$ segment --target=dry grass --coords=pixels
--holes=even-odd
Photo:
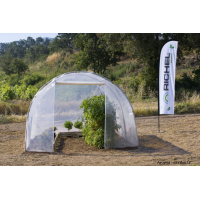
[[[156,102],[140,102],[136,103],[132,103],[132,105],[134,112],[135,116],[142,116],[157,115],[158,113],[158,103]]]
[[[189,95],[189,93],[184,93],[181,102],[175,102],[175,114],[194,113],[199,113],[200,111],[200,95],[195,92],[194,92],[192,96]],[[132,103],[133,109],[136,117],[137,116],[144,116],[157,115],[158,113],[158,102],[139,102],[137,103]]]
[[[0,115],[0,123],[10,123],[21,122],[25,122],[26,120],[27,115]]]
[[[61,53],[53,53],[53,54],[47,57],[46,61],[48,64],[52,64],[56,62],[61,56]]]
[[[176,103],[175,108],[175,113],[179,114],[188,113],[199,113],[200,111],[200,95],[195,92],[194,92],[192,96],[190,97],[188,93],[186,93],[183,97],[183,101]]]
[[[41,62],[37,62],[36,64],[30,65],[29,64],[29,69],[31,73],[33,73],[40,70],[40,67],[44,64]]]
[[[25,115],[27,113],[30,103],[30,101],[16,100],[11,100],[13,101],[1,102],[0,103],[0,114],[7,115]]]
[[[13,101],[4,102],[0,102],[0,122],[15,122],[24,121],[29,107],[30,101],[16,100],[11,100]],[[200,95],[194,92],[192,96],[191,96],[187,93],[183,93],[183,97],[181,102],[175,102],[175,114],[194,113],[200,113]],[[157,115],[158,113],[158,102],[154,101],[155,102],[147,101],[139,101],[141,102],[132,103],[132,105],[134,112],[135,116],[150,116]],[[60,111],[62,110],[63,106],[66,107],[66,110],[73,110],[73,108],[79,106],[81,102],[62,102],[57,108],[59,112]],[[79,111],[75,110],[73,112],[67,113],[72,116],[80,114]],[[66,115],[66,113],[62,113],[61,115],[62,117],[62,114]]]
[[[26,121],[26,116],[30,103],[30,101],[14,100],[6,102],[0,102],[0,123],[8,123],[19,122]]]
[[[134,109],[134,112],[135,116],[149,116],[158,115],[158,108],[146,107],[141,107]]]

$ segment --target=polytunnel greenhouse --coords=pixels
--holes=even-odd
[[[80,105],[84,99],[94,96],[105,95],[105,115],[104,138],[104,148],[113,148],[138,147],[138,139],[134,113],[132,107],[132,106],[127,97],[121,89],[106,78],[96,74],[88,72],[69,72],[71,73],[66,73],[54,78],[41,88],[34,97],[29,108],[27,115],[25,139],[25,151],[42,152],[54,152],[54,127],[58,128],[55,132],[57,134],[67,131],[63,126],[63,124],[67,119],[74,123],[78,119],[80,119],[83,114],[83,109],[80,109]],[[119,127],[120,128],[116,130],[109,117],[114,117]],[[80,131],[73,127],[70,132]]]

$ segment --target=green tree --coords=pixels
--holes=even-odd
[[[125,35],[127,34],[115,33],[105,33],[103,34],[98,34],[98,38],[99,37],[105,41],[106,45],[106,50],[111,52],[115,54],[115,56],[119,56],[119,61],[121,56],[125,55],[124,50],[124,45],[123,45],[126,38]]]
[[[29,48],[26,52],[26,57],[25,55],[26,60],[31,61],[29,62],[33,63],[37,60],[39,59],[43,59],[47,57],[49,54],[49,50],[48,46],[44,44],[38,44],[40,43],[36,44],[32,47]]]
[[[182,34],[178,34],[179,45],[182,50],[183,50],[185,55],[191,54],[191,53],[196,55],[196,58],[199,62],[200,60],[200,34],[198,33],[186,33]]]
[[[43,42],[43,44],[49,47],[50,41],[50,39],[49,38],[45,38]]]
[[[35,44],[35,40],[31,37],[27,37],[26,43],[26,47],[27,49],[34,46]]]
[[[0,43],[0,60],[2,56],[6,54],[10,54],[13,58],[21,58],[21,59],[25,58],[26,62],[27,63],[32,62],[32,63],[39,59],[43,59],[46,58],[50,51],[49,50],[50,39],[46,38],[47,39],[44,39],[41,37],[36,38],[36,42],[32,37],[28,37],[27,40],[21,40],[12,42],[7,44],[3,43]]]
[[[26,52],[26,54],[25,58],[30,62],[34,63],[36,59],[36,55],[35,48],[34,47],[30,47]]]
[[[9,46],[5,43],[0,43],[0,56],[5,54],[6,52],[7,46]]]
[[[59,50],[64,50],[70,52],[72,55],[74,47],[73,44],[73,40],[76,36],[78,34],[74,33],[58,33],[58,34],[54,40],[50,44],[50,51],[52,52],[61,51]]]
[[[6,52],[10,54],[14,57],[17,58],[17,57],[19,58],[23,58],[25,56],[26,48],[26,44],[24,40],[19,40],[21,41],[15,41],[8,44]]]
[[[17,73],[18,75],[18,81],[20,76],[22,73],[26,73],[25,72],[28,68],[28,66],[24,63],[22,59],[18,58],[14,58],[11,63],[11,68],[13,69],[14,73]]]
[[[125,40],[124,44],[125,52],[129,54],[132,58],[137,59],[137,62],[144,66],[143,70],[140,75],[141,75],[142,79],[141,79],[146,89],[149,88],[153,90],[157,91],[158,83],[158,77],[159,63],[160,53],[161,49],[166,42],[172,39],[178,40],[177,39],[183,40],[183,35],[180,35],[171,33],[167,34],[163,33],[131,33],[124,36]],[[178,52],[179,57],[181,57],[182,53],[179,49]]]
[[[6,75],[10,75],[14,73],[14,70],[11,65],[13,59],[12,55],[11,55],[8,53],[4,54],[6,55],[1,56],[0,62],[0,66],[1,70],[5,72]]]
[[[75,47],[79,49],[80,50],[76,60],[77,67],[80,69],[91,69],[96,73],[100,73],[104,74],[105,71],[108,66],[112,64],[112,65],[116,65],[117,61],[121,60],[120,59],[120,55],[124,54],[122,53],[124,52],[119,52],[114,50],[114,49],[109,48],[107,43],[103,36],[100,34],[92,33],[88,33],[90,34],[78,34],[74,41]]]
[[[37,39],[36,37],[36,45],[38,45],[43,44],[44,40],[42,37],[38,37]]]

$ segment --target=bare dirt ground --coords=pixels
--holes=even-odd
[[[188,114],[184,115],[160,116],[160,121],[161,125],[160,128],[161,132],[158,132],[158,117],[153,116],[145,117],[136,117],[136,121],[139,140],[139,149],[101,149],[85,144],[82,138],[69,138],[65,137],[61,138],[58,147],[54,153],[45,153],[25,152],[24,150],[25,122],[9,124],[0,124],[0,166],[10,166],[8,165],[17,166],[57,166],[61,165],[68,166],[134,166],[168,166],[170,165],[175,166],[179,165],[184,166],[200,165],[200,114]]]

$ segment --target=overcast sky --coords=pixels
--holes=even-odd
[[[18,41],[21,39],[27,39],[28,36],[29,38],[29,36],[35,39],[38,37],[47,37],[54,38],[56,37],[58,33],[0,33],[0,43],[5,43],[9,42]]]

